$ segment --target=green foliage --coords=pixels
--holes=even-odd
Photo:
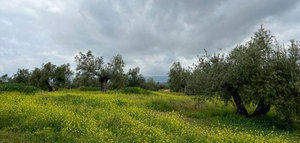
[[[123,69],[125,65],[121,55],[117,55],[113,57],[109,63],[104,64],[103,57],[96,57],[91,53],[93,52],[89,51],[85,54],[81,52],[75,58],[77,65],[77,76],[79,81],[83,81],[85,82],[81,84],[85,86],[89,86],[88,82],[92,81],[96,81],[93,79],[97,79],[101,84],[102,92],[106,92],[107,84],[111,84],[109,86],[113,89],[118,89],[122,88],[126,86],[126,78]]]
[[[121,88],[125,88],[127,84],[127,78],[126,74],[122,73],[118,73],[120,74],[115,74],[111,79],[108,84],[108,88],[112,90],[121,89]]]
[[[39,89],[33,86],[29,86],[24,84],[19,84],[15,83],[11,84],[7,83],[8,84],[0,84],[0,92],[6,92],[15,91],[28,94],[36,93]]]
[[[103,57],[96,57],[91,53],[93,52],[89,51],[85,54],[81,52],[75,58],[77,65],[77,66],[76,70],[82,74],[86,74],[91,76],[100,75],[103,67]]]
[[[91,83],[93,83],[93,81],[99,82],[102,84],[102,88],[105,88],[105,89],[101,89],[104,91],[106,90],[106,85],[108,80],[111,78],[110,72],[107,63],[105,66],[104,64],[103,57],[95,57],[90,50],[85,54],[81,52],[80,51],[79,55],[76,55],[75,60],[77,64],[76,71],[77,69],[77,80],[81,83],[80,86],[91,86]]]
[[[41,89],[50,91],[57,90],[60,88],[68,88],[71,86],[71,82],[70,79],[73,74],[71,70],[70,69],[70,65],[68,64],[64,64],[60,66],[53,65],[53,64],[49,62],[47,63],[42,65],[42,68],[35,68],[32,72],[30,76],[30,84],[37,87],[41,88]]]
[[[30,84],[36,87],[40,87],[39,88],[44,89],[42,88],[41,88],[43,85],[43,84],[40,80],[42,77],[41,70],[38,68],[36,68],[32,71],[30,79]]]
[[[17,73],[15,74],[14,75],[12,81],[15,83],[29,84],[30,80],[30,75],[31,77],[29,70],[27,69],[18,69]]]
[[[128,74],[127,72],[128,78],[128,86],[131,87],[142,87],[145,83],[145,79],[142,74],[139,73],[140,71],[139,67],[137,67],[133,69],[129,69]]]
[[[258,106],[257,107],[251,116],[259,116],[267,114],[273,106],[276,108],[276,113],[289,122],[297,120],[299,113],[299,106],[296,104],[300,102],[299,96],[300,92],[298,86],[300,79],[300,64],[296,64],[300,59],[300,43],[292,41],[290,47],[285,47],[275,42],[274,38],[270,33],[262,27],[254,34],[254,36],[247,44],[238,46],[232,50],[228,56],[218,54],[212,55],[205,55],[204,57],[200,57],[198,62],[193,69],[190,76],[188,77],[186,91],[189,94],[199,95],[203,94],[209,97],[219,96],[222,99],[227,102],[233,102],[236,106],[238,115],[249,116],[245,105],[253,104]]]
[[[71,83],[70,79],[73,74],[73,73],[70,69],[70,65],[68,64],[64,64],[55,68],[54,73],[53,84],[54,88],[58,89],[59,88],[69,88],[71,87]]]
[[[73,87],[89,86],[95,87],[97,86],[101,87],[100,86],[99,80],[95,77],[93,76],[89,76],[86,74],[80,74],[79,72],[77,73],[76,74],[76,75],[73,81]]]
[[[169,86],[171,91],[178,92],[184,92],[186,86],[186,82],[188,75],[188,71],[187,71],[181,66],[180,62],[174,62],[172,66],[168,74],[169,74],[169,81],[168,79]]]
[[[127,83],[127,78],[126,74],[125,74],[123,69],[125,65],[125,63],[122,58],[122,56],[118,54],[119,55],[114,56],[109,64],[111,66],[112,72],[112,76],[108,86],[109,86],[110,89],[120,89],[126,87]]]
[[[287,52],[284,47],[279,47],[276,49],[274,58],[272,58],[272,64],[269,68],[275,69],[270,72],[269,80],[271,94],[269,96],[270,100],[273,102],[276,109],[281,116],[283,118],[289,122],[291,122],[296,119],[299,119],[300,107],[299,108],[300,96],[299,98],[300,92],[299,88],[300,78],[300,64],[296,62],[300,60],[300,42],[291,41],[291,45],[289,47]]]
[[[7,75],[9,74],[5,74],[1,76],[0,79],[0,84],[7,83],[11,81],[12,79]]]

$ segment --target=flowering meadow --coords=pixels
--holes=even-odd
[[[129,93],[126,94],[118,91],[111,91],[106,94],[95,91],[64,90],[56,92],[39,92],[32,94],[25,94],[17,92],[4,92],[0,93],[0,142],[107,142],[209,142],[300,142],[298,129],[291,130],[286,128],[284,123],[276,119],[275,115],[270,112],[267,116],[259,118],[251,118],[237,117],[231,104],[226,105],[222,102],[216,99],[196,104],[194,97],[190,96],[161,92]]]

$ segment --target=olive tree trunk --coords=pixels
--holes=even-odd
[[[241,98],[237,92],[235,92],[232,94],[237,110],[237,114],[243,116],[247,117],[249,116],[247,110],[244,105]]]
[[[231,95],[233,98],[234,102],[236,106],[236,110],[237,110],[236,114],[242,116],[248,117],[249,115],[246,108],[245,107],[243,103],[242,99],[239,94],[237,90],[233,87],[231,86],[227,86],[227,90]]]
[[[102,77],[100,78],[101,86],[102,93],[105,93],[107,88],[107,83],[109,79],[110,78]]]
[[[270,110],[270,103],[265,102],[265,100],[263,99],[261,100],[260,100],[255,110],[251,116],[252,117],[260,117],[258,116],[266,115]]]
[[[45,81],[46,84],[48,88],[48,92],[49,90],[50,92],[53,91],[53,88],[48,81]]]

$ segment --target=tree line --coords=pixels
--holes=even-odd
[[[118,54],[111,59],[110,62],[105,63],[103,57],[98,57],[94,56],[92,52],[88,51],[87,53],[78,52],[80,53],[74,57],[77,64],[76,71],[74,77],[74,72],[70,68],[70,64],[64,64],[59,66],[55,65],[50,62],[43,64],[40,68],[36,68],[31,71],[28,69],[18,69],[17,73],[10,77],[6,74],[0,77],[0,84],[11,83],[16,83],[34,86],[44,90],[50,91],[54,91],[63,88],[77,88],[85,86],[92,87],[101,87],[102,92],[106,92],[107,89],[113,89],[111,90],[119,89],[127,87],[139,87],[150,90],[157,90],[167,88],[167,84],[156,82],[151,78],[146,79],[140,72],[139,66],[130,70],[126,73],[124,71],[125,63],[122,58],[122,56]]]
[[[289,45],[280,44],[270,32],[262,26],[247,43],[237,46],[227,54],[217,53],[212,55],[206,54],[198,58],[198,62],[188,68],[183,68],[180,62],[175,62],[170,69],[169,74],[169,86],[172,91],[179,92],[184,92],[191,95],[197,95],[198,99],[218,97],[226,102],[231,102],[236,106],[236,114],[247,117],[255,117],[267,114],[273,107],[277,114],[284,119],[290,122],[294,119],[299,119],[300,87],[300,42],[291,40]],[[248,113],[247,106],[255,104],[256,108],[252,114]]]

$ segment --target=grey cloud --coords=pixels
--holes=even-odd
[[[14,0],[8,1],[0,0],[0,74],[16,72],[17,68],[32,68],[40,65],[44,62],[50,61],[56,64],[70,63],[73,68],[75,67],[74,56],[80,51],[92,50],[96,54],[104,57],[108,60],[114,55],[120,53],[127,63],[126,69],[139,66],[144,75],[165,75],[173,62],[179,60],[188,65],[195,61],[196,55],[202,55],[205,48],[210,52],[217,52],[219,48],[228,51],[248,38],[253,34],[260,24],[265,24],[281,40],[285,42],[290,38],[299,40],[300,20],[296,18],[299,12],[300,6],[299,2],[295,0],[284,1],[278,0],[262,0],[247,1],[233,0],[221,1],[217,0],[207,1],[202,0],[198,1],[194,0],[179,1],[167,0],[151,0],[147,1],[135,0],[126,1],[74,0],[47,0],[43,1],[27,0]]]

